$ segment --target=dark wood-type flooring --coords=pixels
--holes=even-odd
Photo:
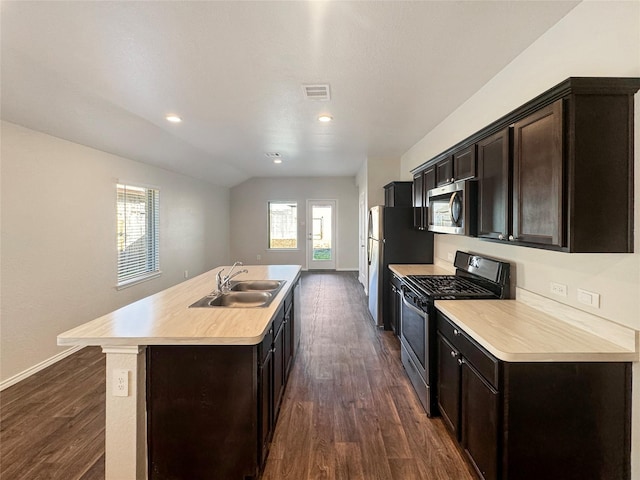
[[[399,357],[399,342],[391,333],[377,330],[369,317],[366,299],[354,273],[322,272],[302,275],[302,332],[300,349],[294,364],[262,480],[340,479],[345,480],[475,480],[440,419],[427,419],[403,370]],[[88,347],[0,393],[0,480],[38,479],[97,480],[104,478],[104,395],[105,360],[99,348]]]

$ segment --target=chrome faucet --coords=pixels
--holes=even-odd
[[[227,275],[222,276],[223,269],[217,272],[216,277],[216,289],[218,294],[224,293],[229,291],[230,284],[230,280],[236,276],[242,273],[248,273],[247,269],[240,270],[234,273],[233,274],[233,270],[238,266],[243,266],[242,262],[237,261],[233,265],[229,271]]]

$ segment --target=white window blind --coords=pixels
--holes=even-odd
[[[159,237],[158,233],[159,209],[159,190],[150,188],[121,184],[117,184],[117,231],[118,271],[117,286],[125,286],[159,274]]]
[[[297,202],[269,202],[269,249],[293,249],[297,248]]]

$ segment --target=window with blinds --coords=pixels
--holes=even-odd
[[[160,274],[159,265],[159,234],[158,230],[159,210],[159,190],[150,188],[121,184],[117,184],[117,236],[118,264],[117,287],[123,287]]]

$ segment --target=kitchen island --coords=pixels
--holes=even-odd
[[[100,345],[107,357],[106,392],[106,478],[119,480],[153,478],[254,478],[263,464],[288,372],[298,344],[300,328],[299,276],[301,267],[296,265],[279,266],[244,266],[249,272],[237,275],[236,280],[283,280],[284,284],[267,307],[239,308],[235,307],[189,308],[194,302],[216,290],[216,274],[223,269],[228,273],[229,267],[217,268],[59,335],[58,345]],[[212,466],[223,470],[206,472]]]

